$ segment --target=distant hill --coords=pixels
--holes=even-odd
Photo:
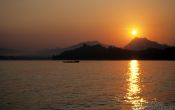
[[[125,48],[120,48],[110,45],[106,45],[97,41],[90,41],[84,42],[65,48],[46,49],[44,50],[35,50],[31,51],[19,50],[10,49],[0,48],[0,58],[1,60],[22,59],[30,60],[45,59],[64,60],[129,60],[133,59],[144,60],[175,60],[175,47],[171,47],[167,45],[156,43],[158,42],[151,41],[145,38],[136,38],[130,42]]]
[[[158,43],[154,41],[149,40],[146,38],[136,38],[132,40],[129,44],[124,47],[125,49],[132,50],[143,50],[151,48],[158,49],[163,49],[170,48],[170,46],[163,44]]]
[[[103,44],[97,41],[85,41],[87,42],[82,42],[74,45],[63,48],[56,48],[50,49],[34,50],[20,50],[10,49],[4,48],[0,48],[0,56],[2,56],[4,58],[18,58],[33,59],[51,59],[53,55],[58,55],[65,51],[68,51],[76,49],[82,47],[84,45],[92,46],[96,45],[100,45],[104,47],[107,47],[111,45],[109,45]]]
[[[98,41],[85,41],[87,42],[82,42],[68,47],[62,49],[62,53],[64,51],[72,50],[82,47],[84,45],[90,46],[99,45],[103,47],[108,47],[112,45],[110,45],[104,44]]]
[[[58,55],[54,55],[53,58],[55,60],[130,60],[134,59],[143,60],[175,60],[175,47],[172,47],[164,49],[149,48],[144,50],[141,50],[137,51],[124,49],[112,46],[106,47],[99,45],[100,44],[94,45],[87,45],[85,44],[80,47],[73,50],[71,50],[65,51]]]
[[[49,49],[40,50],[35,52],[35,54],[40,55],[48,56],[49,57],[53,55],[57,55],[60,54],[65,51],[68,51],[77,49],[83,46],[84,45],[92,46],[97,45],[101,45],[103,47],[108,47],[112,45],[107,45],[102,43],[98,41],[85,41],[87,42],[82,42],[74,45],[63,48],[59,48]]]
[[[14,49],[4,48],[0,48],[0,52],[12,52],[16,50]]]
[[[99,44],[91,45],[84,44],[80,47],[72,50],[66,51],[64,52],[59,55],[57,55],[53,56],[53,59],[61,60],[65,59],[66,60],[78,59],[89,60],[104,60],[121,59],[125,59],[129,58],[130,54],[131,54],[130,51],[119,48],[112,46],[105,46],[98,43]]]
[[[8,48],[0,48],[0,55],[12,55],[16,54],[19,50],[12,49]]]

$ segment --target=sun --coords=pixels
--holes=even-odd
[[[137,30],[132,30],[131,33],[134,37],[135,36],[138,34]]]
[[[133,39],[138,37],[142,35],[142,33],[143,35],[142,30],[139,29],[141,29],[140,26],[128,26],[127,30],[127,34],[130,39],[132,38]]]

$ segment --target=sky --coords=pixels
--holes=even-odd
[[[115,46],[121,47],[125,46],[133,37],[130,32],[133,29],[137,29],[138,33],[137,37],[146,37],[151,40],[170,45],[175,45],[175,0],[0,0],[0,48],[7,48],[30,49],[53,48],[60,48],[72,45],[80,42],[89,41],[99,41],[106,44],[117,45]]]

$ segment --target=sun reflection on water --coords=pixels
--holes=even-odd
[[[140,96],[141,91],[140,76],[141,72],[140,74],[139,62],[136,60],[131,60],[129,66],[129,70],[128,74],[129,78],[127,79],[128,85],[127,93],[125,97],[126,99],[125,101],[130,104],[132,105],[132,110],[143,110],[145,108],[144,105],[145,104],[147,103],[145,99],[144,98]]]

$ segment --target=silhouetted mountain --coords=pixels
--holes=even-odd
[[[0,55],[13,55],[17,53],[18,51],[19,53],[19,50],[7,48],[0,48]]]
[[[104,47],[108,47],[110,45],[106,45],[101,43],[97,41],[85,41],[87,42],[82,42],[75,45],[64,48],[56,48],[50,49],[34,50],[18,50],[10,49],[0,48],[0,55],[2,58],[6,58],[11,59],[9,58],[15,59],[19,59],[23,58],[28,59],[51,59],[53,55],[58,55],[65,51],[68,51],[76,49],[82,47],[83,45],[87,45],[91,46],[96,45],[100,45]]]
[[[84,45],[90,46],[99,45],[103,47],[108,47],[112,45],[108,45],[98,42],[100,41],[85,41],[87,42],[82,42],[72,46],[67,47],[62,49],[62,52],[70,50],[72,50],[82,47]]]
[[[59,55],[57,55],[53,56],[53,59],[58,60],[129,60],[133,59],[148,60],[175,60],[175,47],[167,48],[162,50],[162,49],[149,48],[149,49],[138,51],[127,50],[115,47],[110,46],[108,47],[104,47],[100,45],[96,45],[90,46],[85,44],[81,47],[73,50],[67,51],[64,52]]]
[[[86,41],[88,42],[83,42],[70,46],[64,48],[60,48],[48,49],[40,50],[32,52],[33,53],[29,52],[31,53],[27,55],[30,56],[38,56],[36,57],[41,56],[44,58],[45,57],[46,58],[50,58],[54,55],[58,55],[65,51],[68,51],[76,49],[82,47],[83,45],[87,45],[91,46],[96,45],[100,45],[106,47],[108,47],[108,45],[103,44],[97,41]]]
[[[136,38],[132,40],[129,44],[124,47],[125,49],[132,50],[143,50],[151,48],[159,49],[163,49],[170,48],[170,46],[163,44],[158,43],[154,41],[151,41],[146,38]]]
[[[14,49],[4,48],[0,48],[0,53],[7,52],[14,52],[16,50]]]
[[[67,48],[63,48],[49,49],[33,51],[22,51],[10,49],[0,49],[0,59],[3,60],[9,60],[14,59],[12,60],[18,59],[16,60],[23,59],[33,60],[40,59],[46,59],[65,60],[129,60],[133,59],[144,60],[175,60],[175,47],[172,47],[165,45],[160,44],[149,40],[145,38],[136,38],[130,43],[131,45],[135,44],[132,49],[133,50],[124,49],[113,46],[107,45],[105,45],[97,41],[91,41],[80,43],[76,45],[71,46]],[[136,47],[136,43],[137,45],[139,48]]]
[[[137,59],[144,60],[175,60],[175,47],[169,47],[171,48],[162,49],[164,50],[160,49],[151,48],[144,50],[132,52],[134,53],[134,57]]]
[[[67,51],[64,52],[59,55],[54,56],[53,59],[64,59],[66,60],[71,59],[69,60],[73,59],[76,60],[74,59],[90,60],[105,60],[109,59],[107,60],[118,59],[127,59],[130,55],[130,51],[122,49],[116,47],[110,46],[107,47],[99,44],[93,45],[91,45],[83,44],[81,47],[73,50]]]

